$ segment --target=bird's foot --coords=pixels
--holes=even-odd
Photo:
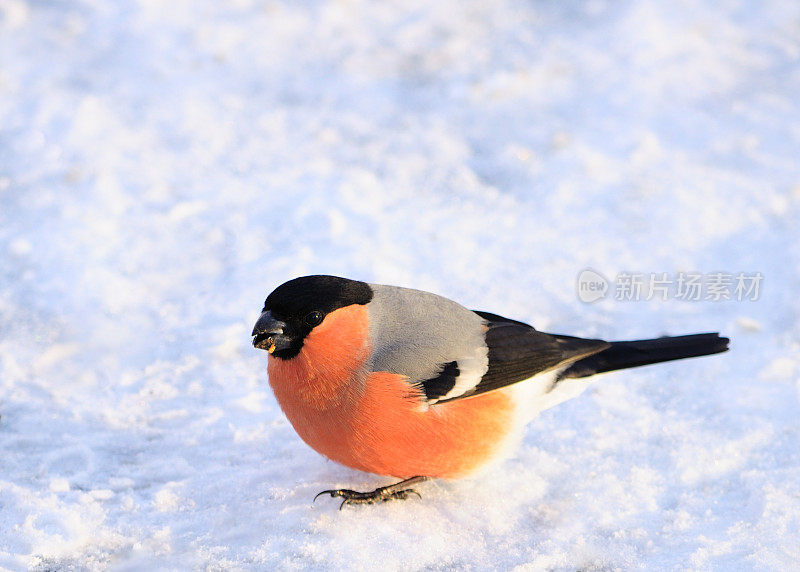
[[[422,496],[414,489],[405,487],[427,480],[429,477],[417,476],[399,482],[388,486],[380,487],[368,492],[362,492],[346,489],[340,489],[326,490],[319,493],[314,497],[314,502],[320,496],[328,494],[332,497],[339,497],[344,499],[339,507],[340,511],[345,505],[352,504],[372,504],[378,502],[384,502],[392,500],[404,500],[413,494],[420,498]]]

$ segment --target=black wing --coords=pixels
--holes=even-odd
[[[488,348],[488,369],[476,386],[468,392],[452,399],[463,398],[500,388],[529,378],[537,374],[561,367],[565,367],[584,357],[598,353],[609,347],[609,343],[602,340],[586,339],[561,335],[555,335],[537,331],[528,324],[486,312],[474,311],[487,321],[487,329],[485,337]],[[438,403],[443,403],[450,400],[442,400]]]
[[[437,401],[449,392],[455,387],[456,381],[461,372],[456,361],[451,361],[443,366],[441,372],[435,377],[420,382],[420,385],[425,395],[426,400],[431,401]]]

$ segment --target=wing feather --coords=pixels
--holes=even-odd
[[[451,398],[444,395],[437,403],[444,403],[453,399],[463,398],[491,391],[532,377],[537,374],[560,368],[564,368],[584,357],[598,353],[609,347],[609,343],[602,340],[586,339],[569,336],[549,334],[537,331],[528,324],[486,312],[476,311],[478,315],[485,319],[487,328],[485,338],[488,349],[488,369],[477,384],[469,390]]]

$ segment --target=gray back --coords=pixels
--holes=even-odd
[[[463,369],[466,365],[471,373],[470,377],[482,375],[488,366],[487,350],[484,339],[484,320],[472,311],[451,300],[428,292],[392,286],[371,284],[375,296],[368,306],[370,315],[370,334],[375,348],[371,360],[371,370],[376,371],[386,371],[407,376],[413,382],[426,380],[435,377],[448,362],[457,361]]]

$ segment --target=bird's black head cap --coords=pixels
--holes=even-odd
[[[372,288],[364,282],[328,275],[312,275],[293,279],[276,288],[266,299],[262,312],[268,311],[273,318],[285,323],[284,333],[291,339],[288,347],[274,351],[273,355],[278,358],[290,359],[296,356],[302,347],[304,339],[313,328],[324,320],[325,315],[337,309],[354,304],[364,305],[370,302],[373,296]]]

